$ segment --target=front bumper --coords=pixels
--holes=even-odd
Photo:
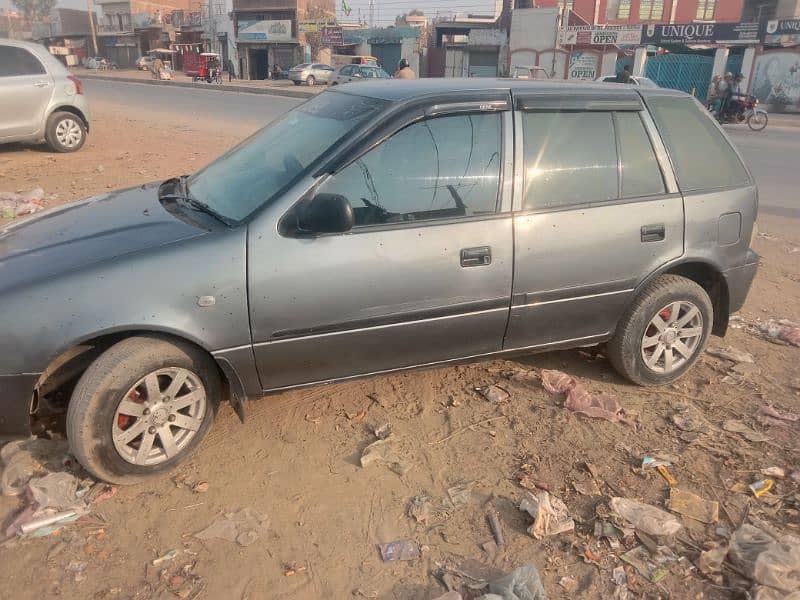
[[[744,304],[758,268],[759,257],[753,250],[748,250],[747,256],[744,264],[724,272],[724,276],[727,283],[729,295],[729,313],[732,314],[739,311]]]
[[[22,374],[18,375],[0,375],[0,441],[25,438],[31,436],[31,413],[33,397],[33,392],[40,375],[36,374]]]

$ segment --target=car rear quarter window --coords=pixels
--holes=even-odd
[[[524,177],[523,210],[554,208],[618,199],[619,173],[612,112],[531,112],[522,114],[524,149]]]
[[[750,178],[739,157],[709,115],[704,114],[699,104],[691,98],[671,97],[650,97],[647,103],[672,160],[679,186],[683,192],[729,187],[743,186],[751,183]]]
[[[22,76],[29,75],[42,75],[46,73],[44,66],[31,52],[24,48],[0,45],[0,77]]]
[[[659,165],[652,145],[638,112],[618,112],[615,117],[622,169],[622,198],[631,198],[665,193],[664,183]]]

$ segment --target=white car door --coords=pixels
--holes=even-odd
[[[0,44],[0,139],[21,137],[36,134],[43,126],[43,116],[53,94],[54,82],[42,63],[33,53],[23,47]]]

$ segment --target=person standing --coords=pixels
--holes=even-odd
[[[153,78],[158,80],[161,76],[161,72],[164,68],[164,64],[160,57],[156,57],[152,64]]]
[[[718,104],[720,91],[719,88],[721,77],[720,75],[714,75],[709,85],[707,92],[707,107],[715,111],[718,111]]]
[[[415,73],[411,68],[408,59],[402,58],[399,62],[394,77],[400,79],[416,79],[417,77]]]
[[[616,78],[616,82],[619,83],[628,84],[632,83],[631,72],[631,68],[629,65],[625,65],[620,73],[617,74]]]
[[[228,74],[228,81],[231,82],[233,78],[236,79],[235,68],[233,63],[230,58],[225,58],[225,69]]]

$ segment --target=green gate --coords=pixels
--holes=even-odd
[[[651,79],[661,87],[676,89],[695,94],[700,101],[705,100],[713,69],[713,57],[700,55],[686,54],[664,54],[650,57],[646,60],[645,76]]]

